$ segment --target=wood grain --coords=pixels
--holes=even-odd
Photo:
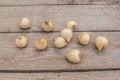
[[[104,71],[98,72],[100,71],[96,72],[75,72],[71,73],[73,72],[65,73],[66,72],[58,73],[0,73],[0,79],[3,80],[118,80],[120,79],[119,75],[120,77],[120,71],[106,71],[108,72]]]
[[[72,40],[68,45],[68,46],[62,49],[55,49],[52,43],[54,37],[59,35],[59,33],[1,33],[0,36],[0,70],[42,70],[74,70],[91,69],[113,69],[120,68],[120,53],[119,55],[120,49],[120,32],[89,32],[91,36],[91,41],[89,45],[87,46],[83,46],[79,44],[78,43],[76,39],[76,38],[79,33],[80,32],[76,32],[74,33],[74,37]],[[83,54],[83,58],[81,63],[79,64],[72,64],[66,61],[64,57],[64,55],[70,51],[72,49],[77,49],[81,50]],[[96,36],[99,36],[97,35],[102,35],[108,38],[109,42],[109,44],[103,51],[99,52],[96,49],[94,45],[94,41]],[[33,44],[36,38],[38,38],[39,37],[43,37],[47,39],[48,43],[48,48],[44,51],[38,51],[35,49]],[[29,40],[29,45],[26,47],[28,48],[20,49],[15,46],[15,39],[18,35],[22,35],[26,36]]]
[[[0,0],[0,5],[3,6],[8,6],[8,5],[12,6],[17,5],[18,6],[31,5],[44,5],[53,4],[51,5],[55,4],[58,5],[62,5],[71,4],[69,5],[73,4],[72,5],[78,4],[76,5],[81,4],[90,4],[88,5],[94,4],[98,4],[96,5],[101,4],[120,4],[120,0],[35,0],[31,1],[27,0]]]
[[[47,20],[49,19],[54,21],[55,27],[54,31],[61,31],[65,26],[67,22],[67,21],[71,20],[75,20],[78,24],[76,31],[120,31],[120,5],[85,5],[81,5],[73,6],[75,5],[62,6],[58,5],[60,6],[29,6],[5,7],[0,7],[0,32],[25,32],[38,31],[42,31],[40,27],[40,23],[45,20]],[[32,28],[28,30],[24,31],[19,29],[19,24],[22,17],[26,17],[30,18],[32,24]]]

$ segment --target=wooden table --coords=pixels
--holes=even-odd
[[[120,80],[120,0],[0,0],[0,80]],[[64,28],[67,21],[69,21],[70,20],[75,20],[78,24],[78,26],[74,33],[74,37],[67,47],[60,49],[55,48],[52,43],[54,37],[59,35],[59,32]],[[70,51],[72,49],[79,49],[81,50],[83,54],[83,58],[81,63],[79,64],[72,64],[66,61],[64,57],[64,55]],[[101,35],[107,37],[109,41],[109,45],[102,51],[98,52],[94,45],[94,41],[97,36],[98,36]],[[44,51],[37,51],[34,47],[33,43],[37,37],[43,37],[47,39],[48,43],[48,48]],[[55,26],[54,32],[46,33],[41,30],[40,25],[41,21],[46,20],[49,19],[54,20]],[[84,32],[84,31],[89,33],[91,36],[91,40],[89,45],[85,46],[79,45],[76,39],[76,38],[79,33]],[[29,43],[27,47],[23,49],[20,49],[15,46],[15,38],[20,35],[24,35],[29,39]],[[32,28],[28,30],[20,30],[18,26],[19,23],[22,17],[27,17],[31,20],[32,26]]]

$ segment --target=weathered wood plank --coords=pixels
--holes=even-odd
[[[79,4],[120,4],[120,0],[35,0],[31,1],[27,0],[0,0],[0,5],[4,5],[4,6],[8,5],[12,6],[15,5],[19,5],[17,6],[22,5],[41,5],[54,4],[62,4],[60,5],[67,4],[74,4],[72,5]]]
[[[3,80],[119,80],[120,78],[120,71],[100,71],[100,72],[98,71],[96,72],[73,72],[73,73],[71,72],[67,73],[69,72],[65,73],[66,72],[58,73],[9,73],[11,74],[7,73],[0,73],[0,79]]]
[[[50,19],[54,21],[55,25],[55,30],[53,31],[59,31],[64,28],[67,21],[71,20],[75,20],[78,24],[78,29],[77,27],[76,31],[91,31],[108,30],[106,31],[113,30],[120,30],[120,5],[85,5],[79,5],[75,6],[73,5],[69,6],[70,5],[66,6],[30,6],[8,7],[0,7],[0,32],[21,32],[24,30],[20,30],[18,26],[19,22],[20,22],[21,18],[25,16],[31,19],[32,27],[29,31],[41,31],[40,24],[43,20]]]
[[[76,37],[79,33],[80,32],[75,32],[74,37],[67,47],[66,47],[62,49],[57,49],[53,47],[52,41],[55,36],[59,35],[59,33],[20,33],[12,33],[0,34],[0,70],[66,70],[91,69],[103,69],[120,68],[120,32],[89,32],[91,35],[91,41],[89,45],[87,46],[82,46],[77,42]],[[72,64],[66,61],[64,57],[64,55],[70,51],[72,49],[79,49],[82,51],[83,55],[83,59],[81,63],[79,64]],[[99,52],[96,49],[94,45],[94,41],[96,36],[98,36],[99,35],[103,35],[107,37],[109,41],[109,45],[103,51]],[[48,48],[44,51],[38,51],[34,48],[33,43],[37,37],[42,37],[42,36],[46,38],[49,43],[48,44]],[[29,38],[29,44],[27,48],[22,49],[16,48],[15,43],[14,45],[15,39],[18,35],[23,35]]]

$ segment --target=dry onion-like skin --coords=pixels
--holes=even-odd
[[[47,32],[53,31],[54,27],[54,25],[53,21],[49,20],[45,21],[43,21],[41,25],[42,29]]]
[[[108,42],[107,38],[106,38],[102,36],[98,36],[95,40],[95,45],[100,52],[104,47],[106,47],[108,44]]]
[[[90,35],[88,33],[84,32],[78,35],[78,40],[80,44],[85,45],[89,44],[90,40]]]
[[[77,63],[81,62],[82,56],[82,52],[81,54],[80,50],[76,49],[71,50],[68,54],[65,55],[67,56],[65,56],[68,61],[72,63]]]
[[[73,31],[72,30],[68,28],[64,28],[61,32],[60,35],[61,33],[61,37],[62,37],[68,42],[70,42],[73,36]]]
[[[38,50],[43,50],[47,48],[47,43],[46,39],[45,39],[41,37],[42,38],[38,38],[34,43],[35,48]]]
[[[63,37],[56,37],[53,42],[54,46],[57,48],[62,48],[66,46],[67,44],[67,43],[64,39]]]
[[[20,23],[20,28],[23,29],[29,29],[31,27],[31,23],[29,19],[25,17],[23,18],[22,19]]]
[[[76,29],[77,25],[78,24],[74,21],[68,21],[66,25],[66,28],[69,28],[73,30],[74,31]]]
[[[17,47],[22,48],[26,47],[28,43],[28,41],[26,37],[22,36],[18,36],[16,39],[15,43]]]

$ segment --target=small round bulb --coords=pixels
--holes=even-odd
[[[62,48],[66,46],[67,44],[67,43],[64,39],[63,37],[56,37],[53,42],[55,47],[58,48]]]
[[[22,19],[20,23],[20,28],[23,29],[27,29],[31,27],[31,23],[29,19],[25,17],[23,18]]]
[[[68,42],[70,42],[73,36],[73,31],[72,30],[68,28],[64,28],[61,32],[60,35],[61,33],[61,37],[62,37]]]
[[[74,21],[68,21],[66,25],[66,28],[69,28],[73,30],[74,31],[76,29],[77,25],[78,24]]]
[[[84,32],[80,34],[79,33],[77,40],[78,38],[79,43],[83,45],[87,45],[90,41],[90,35],[88,33]]]
[[[42,29],[47,32],[53,31],[54,27],[54,23],[52,21],[48,20],[47,21],[43,21],[41,25]]]
[[[98,36],[95,40],[95,45],[100,52],[104,47],[106,47],[108,44],[108,42],[107,38],[106,38],[102,36]]]
[[[44,38],[40,37],[42,38],[38,38],[34,43],[35,48],[38,50],[43,50],[47,48],[47,42]]]
[[[68,54],[65,55],[67,56],[65,56],[68,61],[72,63],[77,63],[81,62],[82,57],[82,53],[77,49],[75,49],[71,50]]]
[[[27,46],[28,42],[27,38],[23,36],[18,36],[16,39],[15,43],[17,47],[22,48]]]

